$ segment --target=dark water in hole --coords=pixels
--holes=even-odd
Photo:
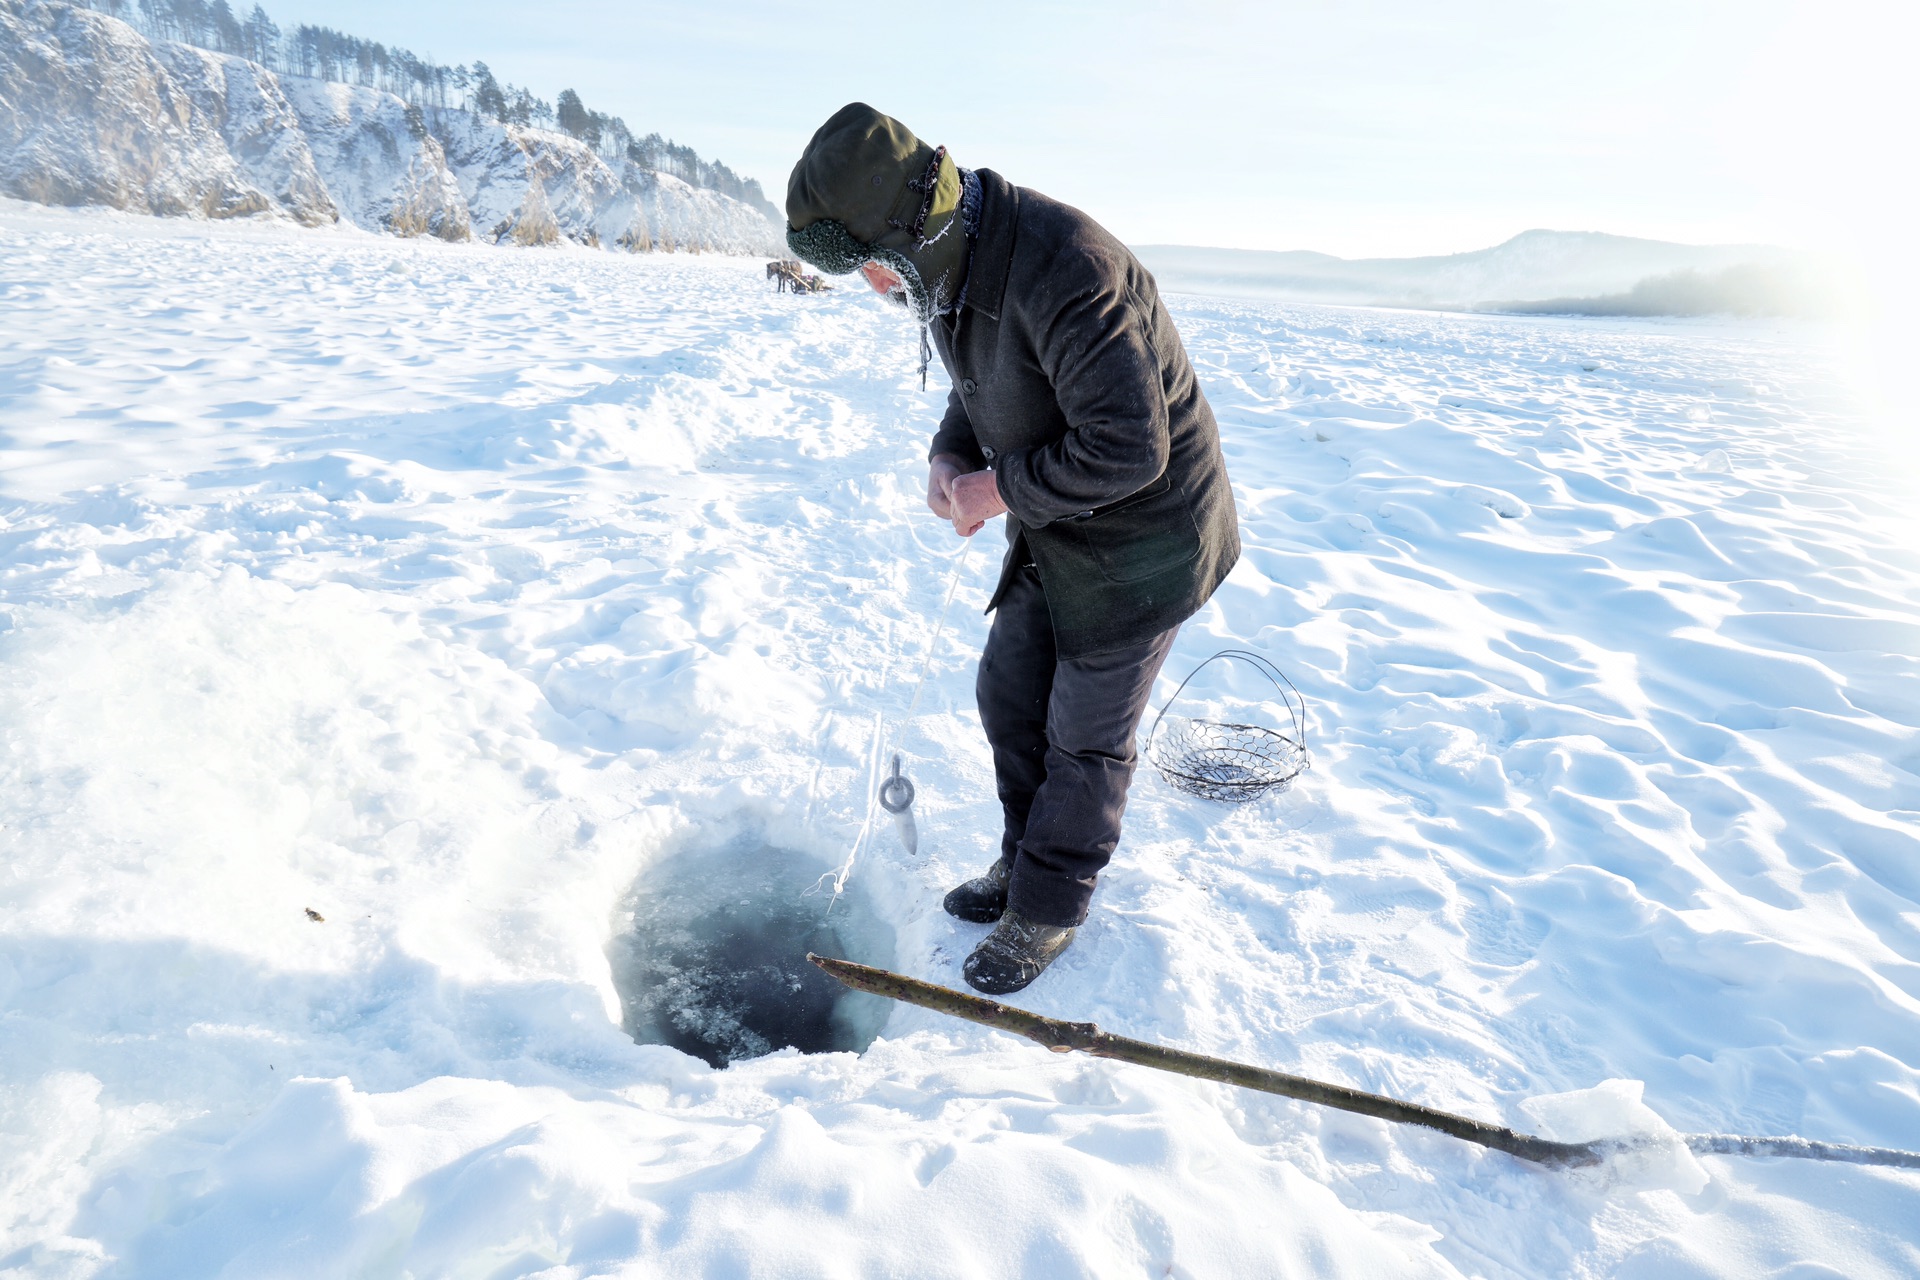
[[[646,871],[630,898],[631,926],[608,946],[614,981],[622,1002],[624,1027],[638,1042],[668,1044],[718,1067],[790,1046],[805,1052],[862,1051],[876,1038],[889,1010],[881,998],[848,991],[804,959],[808,952],[891,966],[891,933],[876,917],[854,883],[829,910],[830,888],[805,896],[827,868],[803,855],[763,844],[747,843],[677,854]]]

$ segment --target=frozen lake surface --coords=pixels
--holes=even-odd
[[[1904,1277],[1920,1273],[1920,1173],[1660,1151],[1578,1176],[1548,1172],[1432,1134],[1071,1055],[903,1007],[865,1054],[779,1052],[726,1067],[629,1037],[609,955],[649,874],[703,850],[774,847],[836,866],[863,822],[875,715],[918,786],[919,857],[878,828],[851,869],[905,971],[951,986],[981,929],[945,917],[941,893],[992,860],[998,811],[970,689],[998,541],[969,558],[916,715],[905,716],[958,543],[922,506],[924,446],[946,389],[918,390],[911,331],[871,297],[774,295],[758,262],[459,247],[259,227],[210,227],[0,204],[0,1275],[63,1276],[1547,1276]],[[1370,312],[1174,298],[1174,310],[1222,427],[1248,549],[1226,587],[1182,635],[1159,691],[1230,644],[1269,656],[1306,695],[1314,765],[1284,796],[1235,810],[1188,798],[1143,768],[1120,853],[1076,946],[1019,1003],[1052,1014],[1562,1136],[1724,1130],[1920,1148],[1920,492],[1855,419],[1808,335],[1788,330]]]

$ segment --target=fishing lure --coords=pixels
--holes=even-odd
[[[902,772],[902,756],[896,752],[892,759],[892,773],[882,782],[878,794],[879,805],[892,816],[896,832],[909,855],[917,855],[917,827],[912,808],[916,790],[912,783]]]

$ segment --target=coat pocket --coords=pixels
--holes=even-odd
[[[1119,502],[1071,519],[1067,523],[1105,579],[1116,584],[1137,583],[1168,572],[1197,559],[1202,545],[1199,531],[1184,493],[1172,488],[1166,476]]]

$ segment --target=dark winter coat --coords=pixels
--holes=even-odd
[[[1150,274],[1121,243],[1083,213],[981,169],[982,207],[961,306],[933,324],[935,344],[953,382],[948,408],[930,449],[993,468],[1008,511],[1009,552],[989,610],[996,608],[1016,567],[1034,562],[1049,601],[1059,657],[1075,658],[1140,644],[1190,617],[1208,599],[1240,555],[1237,519],[1214,418]]]

